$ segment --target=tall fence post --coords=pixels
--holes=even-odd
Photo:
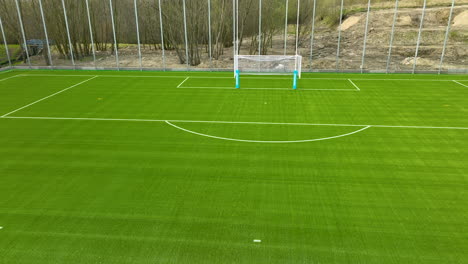
[[[393,19],[391,33],[389,47],[387,59],[386,68],[386,73],[388,73],[391,59],[392,50],[393,46],[394,34],[395,28],[398,12],[398,1],[400,0],[395,0],[395,6]]]
[[[416,67],[417,63],[417,58],[420,45],[421,36],[423,25],[425,15],[426,5],[426,0],[424,0],[423,5],[423,7],[421,19],[418,33],[418,37],[417,41],[416,48],[413,65],[412,73],[414,74],[415,72]]]
[[[140,71],[142,71],[142,61],[141,48],[140,35],[139,26],[138,15],[137,0],[134,0],[134,4],[135,18],[136,23],[137,37],[138,52],[139,64]]]
[[[258,40],[259,38],[258,47],[259,55],[261,55],[262,36],[262,0],[259,0],[259,27]]]
[[[94,39],[92,27],[91,20],[89,4],[89,0],[87,0],[85,1],[86,5],[87,13],[89,32],[90,32],[90,38],[92,50],[93,57],[93,61],[95,69],[96,69],[96,55]]]
[[[295,55],[298,55],[298,49],[299,33],[299,28],[300,12],[300,0],[297,0],[297,10],[296,27],[296,32],[295,49]]]
[[[339,24],[338,41],[337,45],[336,60],[336,69],[338,72],[339,64],[340,48],[341,36],[342,20],[343,10],[344,0],[341,0],[340,11]]]
[[[314,39],[315,27],[315,19],[316,5],[316,1],[318,0],[313,0],[313,8],[312,21],[311,32],[310,49],[310,57],[309,64],[310,62],[309,68],[310,66],[310,70],[312,70],[313,52]]]
[[[450,28],[453,12],[455,1],[456,0],[452,0],[452,2],[449,15],[447,26],[445,34],[444,42],[439,65],[438,74],[442,73],[441,72],[442,67],[444,58],[445,56],[446,46],[450,30]]]
[[[186,62],[187,70],[189,70],[189,61],[188,44],[187,28],[186,13],[186,2],[187,1],[183,0],[183,16],[184,26],[185,44],[185,48]]]
[[[208,35],[209,39],[208,40],[209,50],[209,54],[210,68],[212,71],[212,47],[211,24],[211,0],[208,0]]]
[[[164,41],[164,37],[163,22],[162,15],[161,0],[158,0],[159,13],[160,29],[161,44],[162,56],[163,66],[164,72],[166,69],[165,52]]]
[[[116,64],[117,70],[120,70],[119,59],[118,49],[117,44],[117,39],[116,35],[114,18],[113,5],[112,0],[109,0],[110,10],[111,17],[112,29],[114,41],[114,47],[116,59]]]
[[[362,59],[360,67],[361,73],[363,73],[364,66],[365,62],[366,46],[367,42],[368,26],[370,9],[371,4],[371,0],[368,0],[367,12],[366,17],[365,27],[364,38],[363,48],[362,55]]]
[[[18,17],[19,19],[21,32],[23,40],[25,52],[26,52],[26,58],[29,66],[31,69],[31,64],[28,47],[27,44],[25,33],[23,22],[19,5],[18,0],[15,0],[17,11]]]
[[[9,65],[9,67],[12,67],[12,65],[9,51],[8,46],[8,44],[6,38],[2,21],[1,16],[0,17],[0,28],[2,35],[5,49]]]
[[[76,67],[74,57],[73,47],[72,44],[69,27],[67,13],[65,4],[64,0],[62,0],[62,4],[63,8],[65,22],[67,33],[68,42],[69,44],[69,48],[71,59],[72,64],[75,69]]]
[[[232,10],[232,27],[233,25],[232,32],[233,36],[232,40],[233,48],[233,59],[235,58],[236,52],[236,47],[235,49],[236,43],[235,45],[236,39],[236,15],[235,11],[236,7],[236,4],[234,0],[232,0],[232,5],[233,3]]]
[[[41,16],[43,27],[44,32],[46,41],[48,56],[49,63],[51,68],[52,68],[53,64],[50,47],[50,43],[49,41],[47,28],[44,14],[43,9],[42,0],[39,0],[39,4]]]
[[[284,55],[286,55],[287,43],[287,38],[288,16],[288,10],[289,2],[290,1],[286,0],[285,5],[285,13],[284,36]]]
[[[235,0],[236,2],[236,54],[239,55],[239,23],[239,0]]]

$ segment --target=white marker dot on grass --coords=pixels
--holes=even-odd
[[[0,230],[3,229],[3,226],[0,226]]]
[[[257,239],[254,239],[253,242],[256,243],[261,243],[261,240]]]

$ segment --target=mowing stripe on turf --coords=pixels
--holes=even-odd
[[[29,104],[14,110],[1,116],[1,117],[5,117],[11,114],[21,110],[37,103],[47,99],[61,93],[66,91],[70,89],[80,85],[93,79],[98,77],[99,76],[95,76],[91,78],[90,78],[66,88],[50,95],[35,101]]]
[[[358,124],[330,124],[308,123],[296,123],[264,122],[233,121],[224,121],[202,120],[174,120],[152,119],[133,119],[111,118],[91,118],[81,117],[83,118],[75,117],[33,117],[11,116],[0,116],[0,119],[22,119],[57,120],[77,120],[100,121],[118,121],[141,122],[165,122],[167,121],[177,123],[210,123],[233,124],[248,124],[271,125],[286,125],[309,126],[326,126],[359,127],[370,126],[370,127],[393,128],[403,128],[426,129],[443,129],[464,130],[468,130],[468,127],[450,127],[428,126],[415,126],[393,125],[380,125]]]
[[[455,80],[451,80],[454,82],[460,85],[468,88],[468,85],[463,84]]]

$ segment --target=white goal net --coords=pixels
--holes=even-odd
[[[297,75],[300,79],[301,74],[301,70],[302,56],[298,55],[287,55],[289,56],[281,55],[235,55],[234,62],[234,73],[235,75],[238,71],[240,75],[245,74],[253,74],[257,75],[268,74],[272,75],[281,74],[288,74],[293,75],[295,71],[297,71]]]

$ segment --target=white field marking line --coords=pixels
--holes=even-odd
[[[22,76],[24,75],[19,74],[17,75],[11,76],[6,78],[0,79],[0,82],[13,78]]]
[[[12,71],[11,68],[10,70],[2,71],[0,71],[0,75],[1,74],[7,73]]]
[[[351,91],[355,92],[359,90],[353,89],[321,89],[305,88],[297,88],[297,90],[313,90],[328,91]]]
[[[424,129],[443,129],[464,130],[468,130],[468,127],[448,127],[426,126],[408,126],[386,125],[376,125],[354,124],[336,124],[302,123],[295,123],[263,122],[234,121],[221,121],[199,120],[174,120],[152,119],[136,119],[102,118],[90,118],[82,117],[84,118],[74,117],[39,117],[5,116],[0,116],[0,118],[7,119],[22,119],[57,120],[77,120],[100,121],[117,121],[140,122],[165,122],[167,121],[177,123],[209,123],[232,124],[247,124],[270,125],[285,125],[308,126],[331,126],[354,127],[361,127],[368,126],[380,128],[401,128]]]
[[[228,89],[237,90],[236,88],[232,87],[178,87],[176,88],[183,89]]]
[[[350,79],[347,80],[359,91],[361,91],[359,87]]]
[[[171,126],[186,132],[201,136],[217,139],[223,140],[240,142],[257,143],[302,143],[307,142],[320,141],[332,139],[348,136],[362,131],[371,127],[372,126],[365,126],[365,127],[355,131],[348,133],[335,136],[321,138],[311,139],[301,140],[279,141],[272,141],[254,140],[240,139],[221,137],[205,134],[186,129],[178,126],[168,121],[164,121]]]
[[[261,243],[261,240],[257,239],[254,239],[253,242],[256,243]]]
[[[460,85],[468,88],[468,85],[463,84],[455,80],[451,80],[454,82]]]
[[[368,81],[428,81],[432,82],[437,81],[444,82],[453,81],[451,80],[430,79],[394,79],[390,78],[382,79],[378,79],[372,78],[374,79],[368,78],[351,78],[354,80],[358,80],[363,81],[367,80]]]
[[[79,74],[74,75],[66,74],[68,75],[56,74],[20,74],[23,76],[46,76],[51,77],[74,76],[85,76],[111,77],[122,78],[126,77],[137,78],[183,78],[187,77],[186,75],[182,76],[176,76],[178,75],[170,76],[166,75],[154,76],[149,76],[141,75],[143,76],[135,75],[93,75],[85,74],[77,75]],[[386,81],[434,81],[449,82],[454,80],[427,79],[400,79],[382,78],[378,79],[374,78],[373,79],[369,78],[353,78],[353,80]],[[190,76],[190,78],[199,78],[204,79],[202,78],[213,79],[233,79],[233,77],[215,76]],[[312,77],[312,78],[303,77],[299,79],[314,80],[341,80],[345,81],[349,79],[346,78],[319,78],[321,77],[316,78]],[[277,79],[283,79],[292,80],[292,78],[272,77],[271,78],[265,77],[248,77],[244,76],[243,78],[248,79],[270,79],[268,80]],[[466,80],[455,80],[458,81],[468,81]]]
[[[177,88],[190,89],[228,89],[237,90],[241,89],[246,90],[294,90],[291,88],[240,88],[238,89],[234,87],[200,87],[196,86],[198,87],[179,87]]]
[[[180,88],[181,85],[187,81],[190,77],[186,77],[177,87],[178,88]]]
[[[184,78],[187,76],[176,76],[178,75],[170,76],[149,76],[141,75],[143,76],[133,75],[96,75],[80,74],[82,75],[76,74],[48,74],[22,74],[22,76],[35,77],[33,76],[42,77],[86,77],[90,76],[103,77],[119,77],[140,78]],[[199,77],[201,76],[195,77],[191,76],[191,78],[205,78],[203,77]],[[215,78],[213,77],[206,77],[209,78]]]
[[[93,79],[98,77],[99,76],[95,76],[91,78],[89,78],[79,83],[73,85],[57,92],[40,99],[33,102],[17,109],[5,114],[2,116],[0,117],[5,117],[11,114],[21,110],[37,103],[47,99],[61,93],[66,91],[70,89],[80,85]]]
[[[183,89],[221,89],[240,90],[289,90],[294,91],[294,89],[292,88],[241,88],[237,89],[233,87],[201,87],[198,86],[194,87],[178,87],[176,88]],[[305,88],[299,88],[296,90],[315,90],[328,91],[326,90],[335,91],[357,91],[354,89],[325,89]]]

